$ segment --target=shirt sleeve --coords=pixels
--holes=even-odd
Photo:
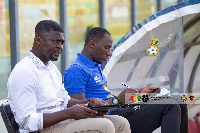
[[[79,65],[75,64],[71,66],[66,70],[66,71],[64,75],[64,86],[66,90],[67,90],[69,95],[74,94],[86,93],[85,92],[86,85],[87,83],[87,79],[88,77],[86,72],[82,69],[81,69]]]
[[[11,108],[14,109],[14,113],[16,121],[19,125],[20,129],[30,130],[31,131],[35,131],[43,129],[43,114],[41,113],[37,113],[36,108],[37,103],[36,94],[36,88],[37,81],[31,73],[27,70],[21,70],[17,72],[14,75],[9,78],[8,85],[8,90],[10,97],[10,99],[8,97],[8,102],[10,101],[11,103]]]
[[[62,90],[62,94],[64,101],[64,103],[63,106],[65,110],[67,107],[67,105],[69,101],[71,98],[68,94],[68,93],[64,88],[62,84],[62,88],[61,92]]]

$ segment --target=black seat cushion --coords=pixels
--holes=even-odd
[[[11,111],[10,106],[7,101],[5,104],[4,102],[1,106],[1,110],[0,108],[1,112],[1,115],[2,117],[8,132],[9,133],[19,133],[19,127],[17,123],[15,121],[13,113]]]

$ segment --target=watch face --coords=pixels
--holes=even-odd
[[[112,100],[113,104],[118,104],[118,99],[117,98],[113,98]]]

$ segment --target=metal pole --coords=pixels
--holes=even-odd
[[[190,79],[188,87],[189,91],[188,89],[188,93],[192,93],[193,91],[193,86],[195,78],[195,74],[197,73],[198,67],[200,63],[200,54],[199,54],[195,63],[194,67],[193,67]]]
[[[9,11],[10,27],[10,39],[11,55],[11,69],[13,69],[16,64],[20,61],[20,51],[19,47],[20,49],[19,42],[19,32],[18,15],[18,0],[9,0]]]
[[[183,20],[181,16],[179,19],[179,42],[180,40],[179,47],[179,88],[180,86],[179,92],[182,93],[183,93],[184,87],[184,79],[183,75],[184,77],[183,72],[183,64],[184,56],[183,47],[184,49],[183,42],[183,22],[182,22]]]
[[[106,28],[106,22],[105,9],[105,0],[99,0],[99,21],[100,27],[105,28]]]
[[[162,9],[162,1],[161,0],[157,0],[157,11],[163,10]]]
[[[131,0],[131,27],[134,27],[137,23],[137,5],[136,0]]]
[[[68,28],[67,19],[67,0],[59,0],[60,18],[60,23],[64,31],[65,44],[64,42],[63,46],[63,50],[61,56],[61,73],[64,74],[67,68],[68,64],[68,30],[67,26]]]

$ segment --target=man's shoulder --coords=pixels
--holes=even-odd
[[[26,69],[30,69],[29,64],[31,63],[29,59],[26,57],[25,58],[21,60],[21,61],[17,63],[13,69],[13,71],[23,70]]]
[[[72,73],[76,72],[76,73],[80,72],[84,72],[86,70],[84,66],[82,64],[78,64],[74,63],[76,64],[71,64],[66,71],[66,72],[71,73],[72,71]]]
[[[75,60],[74,63],[73,61],[71,65],[70,63],[70,65],[66,71],[65,72],[64,76],[77,75],[77,76],[80,75],[87,75],[89,70],[86,66],[87,65],[82,64],[84,63],[78,62]]]
[[[34,78],[34,77],[31,71],[31,68],[28,67],[29,62],[30,64],[29,60],[26,59],[26,57],[23,59],[18,63],[17,63],[11,72],[11,74],[9,76],[7,84],[8,85],[12,83],[14,82],[12,81],[16,81],[24,79],[28,79],[28,77],[30,77]]]
[[[86,69],[86,63],[85,65],[82,61],[81,63],[81,60],[77,59],[75,59],[70,65],[68,69],[81,69],[79,70],[84,69]]]
[[[12,71],[10,75],[10,77],[15,75],[23,71],[23,72],[30,73],[31,73],[31,69],[30,64],[32,64],[32,63],[26,56],[25,58],[20,61],[20,62],[16,64]]]

